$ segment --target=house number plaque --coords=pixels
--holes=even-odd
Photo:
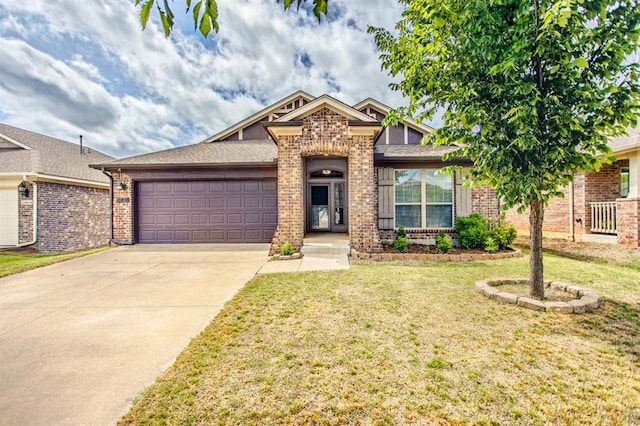
[[[131,200],[130,199],[129,197],[117,197],[116,201],[118,202],[116,203],[127,203]]]

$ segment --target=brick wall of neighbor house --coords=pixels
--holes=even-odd
[[[614,201],[620,197],[621,169],[623,162],[618,161],[610,165],[605,165],[597,172],[586,172],[584,177],[585,181],[584,189],[585,199],[584,229],[588,232],[591,227],[591,213],[589,203],[596,202],[607,202]]]
[[[619,244],[631,247],[640,247],[640,199],[636,198],[621,198],[617,200],[618,239],[617,240]]]
[[[588,208],[587,207],[585,195],[585,177],[584,173],[574,173],[573,191],[574,205],[574,217],[570,219],[573,221],[574,227],[575,239],[579,241],[582,234],[589,233],[589,229],[585,225]],[[569,194],[565,191],[565,198],[569,200]],[[568,222],[569,211],[567,209],[566,216],[567,214],[566,221]]]
[[[19,232],[18,236],[19,240],[19,244],[24,244],[33,241],[34,234],[33,233],[34,189],[34,185],[31,183],[25,183],[25,187],[28,189],[29,193],[28,197],[24,197],[23,195],[19,194],[18,198]]]
[[[278,253],[283,244],[288,240],[297,251],[302,245],[304,234],[304,200],[303,157],[321,155],[348,157],[349,169],[349,234],[351,246],[357,250],[367,252],[381,250],[381,244],[377,233],[376,194],[375,170],[373,164],[373,136],[349,136],[349,127],[347,118],[326,108],[309,115],[303,120],[301,136],[285,136],[278,139],[278,225],[271,245],[271,254]]]
[[[129,244],[133,243],[133,224],[134,220],[133,203],[133,182],[131,178],[123,172],[116,172],[112,173],[113,179],[113,240],[118,243]],[[126,189],[119,189],[120,181],[126,185]]]
[[[38,182],[38,241],[36,247],[39,252],[61,252],[72,251],[105,245],[108,243],[109,233],[109,189],[102,189],[43,182]]]
[[[591,221],[590,203],[595,202],[614,201],[620,197],[620,178],[621,168],[625,165],[627,160],[622,160],[609,165],[604,165],[598,172],[574,173],[573,192],[574,214],[573,218],[569,218],[570,210],[570,186],[563,188],[564,198],[558,197],[551,199],[545,209],[543,230],[548,237],[565,238],[570,235],[570,222],[573,220],[575,239],[580,240],[582,234],[590,233]],[[507,211],[507,220],[515,225],[519,231],[528,233],[528,211],[521,215],[517,214],[516,208]]]
[[[558,238],[566,238],[570,233],[569,224],[570,200],[569,187],[561,189],[565,197],[556,197],[550,200],[544,212],[543,232],[548,236]],[[529,235],[529,209],[520,215],[517,211],[517,208],[512,208],[506,211],[505,217],[506,221],[514,225],[518,231],[520,235]],[[583,190],[584,184],[583,174],[574,176],[574,204],[578,199],[583,200],[584,196]],[[574,213],[576,217],[583,217],[584,212],[584,208]],[[580,223],[576,223],[575,232],[581,232]],[[577,197],[577,191],[580,191],[580,197]]]

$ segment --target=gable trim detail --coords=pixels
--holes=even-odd
[[[307,102],[314,101],[315,97],[301,90],[300,90],[284,98],[261,110],[224,130],[202,141],[201,143],[208,143],[221,140],[239,132],[246,127],[260,121],[265,117],[270,117],[277,112],[284,112],[280,111],[289,104],[300,98]]]

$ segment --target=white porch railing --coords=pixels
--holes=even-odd
[[[594,233],[613,234],[617,234],[616,205],[616,201],[611,202],[596,202],[590,203],[591,217],[591,232]]]

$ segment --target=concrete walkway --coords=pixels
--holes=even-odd
[[[0,425],[107,425],[115,423],[129,408],[134,398],[160,375],[186,346],[214,317],[222,307],[267,260],[268,245],[167,245],[122,247],[0,279]]]
[[[264,273],[297,272],[328,270],[349,269],[350,266],[348,256],[350,251],[349,238],[347,234],[331,233],[311,233],[306,235],[303,241],[303,246],[301,250],[304,256],[300,259],[271,261],[265,264],[257,273]]]

